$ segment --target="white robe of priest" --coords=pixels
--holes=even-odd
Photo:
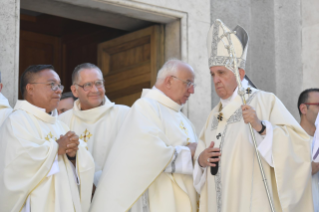
[[[196,158],[194,170],[194,185],[200,194],[200,212],[269,212],[270,208],[267,197],[248,127],[243,121],[241,109],[242,102],[240,97],[235,90],[233,97],[223,102],[227,105],[222,108],[222,101],[215,107],[210,114],[200,136],[195,158],[214,141],[216,146],[221,149],[221,157],[218,172],[215,176],[211,175],[209,167],[201,169]],[[264,120],[267,126],[265,136],[261,136],[254,130],[267,181],[276,212],[282,211],[287,212],[313,211],[313,206],[311,192],[311,162],[309,137],[277,97],[273,94],[258,90],[252,89],[252,94],[246,94],[247,103],[254,108],[259,119]],[[218,115],[222,115],[222,120],[218,119]]]
[[[134,103],[124,123],[107,160],[98,186],[92,204],[91,212],[107,211],[118,212],[128,211],[134,205],[140,207],[139,201],[143,205],[143,201],[147,201],[145,206],[140,209],[133,208],[132,211],[137,211],[166,212],[196,212],[197,208],[197,195],[192,183],[192,160],[190,150],[188,157],[191,164],[190,172],[186,173],[177,172],[178,167],[174,167],[178,157],[176,156],[179,149],[184,147],[191,142],[197,142],[197,137],[192,124],[181,111],[181,106],[172,100],[159,90],[155,89],[144,89],[142,97]],[[148,198],[143,198],[146,194]],[[167,171],[171,168],[171,172]]]
[[[75,101],[73,109],[67,111],[59,116],[59,119],[69,126],[70,129],[80,136],[80,138],[87,143],[88,148],[94,159],[95,163],[95,167],[94,184],[97,186],[100,177],[102,173],[105,162],[110,150],[129,110],[129,107],[122,105],[116,105],[113,103],[105,96],[104,104],[98,107],[91,109],[82,111],[79,99]]]
[[[52,111],[53,115],[49,115],[42,109],[35,106],[24,100],[17,102],[13,112],[5,121],[0,130],[1,139],[0,146],[0,212],[21,211],[26,202],[30,203],[30,208],[25,209],[34,212],[59,212],[63,211],[74,212],[88,212],[90,205],[94,173],[94,162],[92,156],[87,150],[86,144],[81,140],[76,158],[76,172],[78,177],[76,178],[71,164],[66,155],[57,155],[58,145],[56,141],[60,136],[65,134],[69,129],[66,125],[57,119],[57,111]],[[75,182],[78,178],[79,182]]]
[[[11,106],[10,106],[8,101],[6,97],[2,94],[0,92],[0,126],[1,126],[5,119],[11,114],[12,110]]]

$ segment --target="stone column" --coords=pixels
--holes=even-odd
[[[1,0],[0,3],[0,59],[0,67],[2,82],[4,85],[2,92],[9,100],[13,107],[18,97],[19,59],[19,27],[20,19],[19,21],[20,7],[20,0]]]

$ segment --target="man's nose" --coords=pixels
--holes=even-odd
[[[194,94],[195,90],[195,86],[193,85],[191,85],[188,90],[189,93]]]

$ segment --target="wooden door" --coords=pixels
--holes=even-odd
[[[61,43],[59,37],[52,36],[31,32],[20,30],[20,42],[19,61],[19,80],[21,75],[27,67],[31,65],[42,64],[52,64],[55,68],[58,74],[60,74],[61,67]],[[21,98],[21,94],[19,92],[19,98]]]
[[[155,25],[111,40],[99,44],[98,49],[98,65],[104,74],[106,94],[110,100],[118,104],[124,104],[130,106],[140,97],[143,88],[149,88],[154,85],[156,78],[157,72],[163,63],[164,62],[163,49],[163,31],[162,26]]]

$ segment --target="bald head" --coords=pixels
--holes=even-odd
[[[195,74],[193,69],[190,65],[179,60],[174,59],[166,62],[163,66],[158,73],[156,82],[155,86],[171,99],[177,103],[181,105],[186,103],[190,95],[194,93],[194,82]]]
[[[176,59],[171,59],[166,62],[165,63],[159,71],[158,71],[156,83],[157,85],[161,83],[165,80],[165,78],[172,75],[176,75],[177,73],[178,72],[183,70],[183,67],[190,70],[194,73],[194,71],[192,67],[188,64],[180,60]]]

